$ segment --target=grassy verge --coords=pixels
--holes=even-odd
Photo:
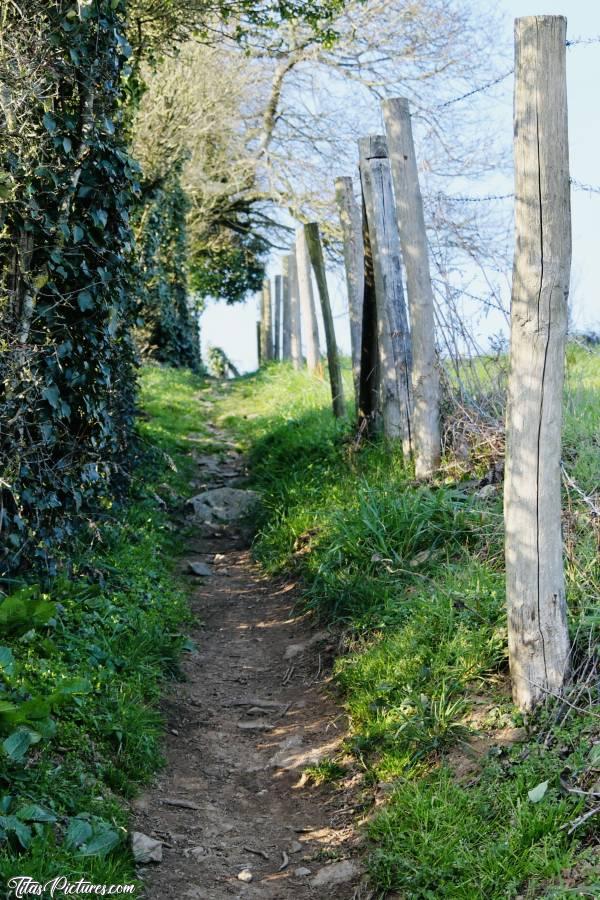
[[[90,528],[77,553],[62,566],[62,575],[45,584],[21,586],[0,602],[0,744],[0,879],[4,885],[11,876],[27,875],[43,884],[61,874],[74,881],[82,877],[98,884],[134,883],[134,867],[126,839],[128,817],[125,799],[150,780],[161,762],[162,723],[157,704],[166,679],[176,678],[189,617],[186,595],[173,570],[180,547],[169,520],[168,508],[184,490],[189,472],[187,433],[200,430],[196,398],[199,380],[188,373],[149,368],[142,373],[142,403],[147,413],[140,423],[140,435],[146,450],[144,461],[137,469],[129,504],[108,509]]]
[[[221,417],[249,447],[254,483],[266,496],[266,515],[254,550],[270,572],[292,567],[304,579],[306,602],[319,616],[348,630],[348,653],[338,660],[336,670],[353,726],[347,749],[376,797],[384,801],[368,820],[371,878],[381,897],[394,890],[400,898],[476,898],[600,896],[600,873],[593,868],[596,841],[594,816],[569,833],[573,823],[587,807],[583,796],[567,789],[593,791],[600,777],[599,710],[593,687],[579,710],[552,704],[527,724],[513,711],[508,690],[502,542],[502,511],[499,490],[479,497],[473,481],[485,468],[480,449],[474,469],[455,481],[451,461],[434,486],[416,486],[397,455],[378,446],[353,447],[350,422],[337,423],[331,418],[327,386],[285,366],[273,366],[253,377],[238,380],[221,405]],[[578,634],[578,658],[583,659],[589,636],[597,633],[600,611],[596,535],[585,495],[597,490],[600,359],[580,351],[569,353],[569,386],[565,432],[565,464],[574,484],[565,494],[568,591],[573,632]],[[327,778],[324,767],[315,776]]]

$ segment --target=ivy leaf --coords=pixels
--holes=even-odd
[[[54,409],[58,409],[60,402],[60,395],[58,389],[55,385],[48,385],[42,392],[42,396]]]
[[[89,291],[85,290],[79,291],[78,300],[78,304],[81,310],[81,311],[85,311],[94,308],[94,302],[92,296]]]
[[[72,142],[70,138],[66,136],[65,136],[62,141],[63,147],[66,153],[70,153],[70,152],[72,148]]]
[[[536,803],[541,801],[545,795],[547,791],[549,785],[549,781],[544,781],[528,791],[528,797],[531,802]]]
[[[53,133],[56,131],[57,126],[56,122],[52,116],[47,112],[43,117],[43,122],[44,126],[48,132]]]
[[[42,396],[54,409],[58,409],[60,401],[60,394],[58,393],[58,389],[55,384],[49,384],[42,392]]]
[[[92,216],[96,224],[101,227],[105,229],[108,219],[108,214],[106,210],[100,208],[92,211]]]
[[[78,225],[74,225],[72,228],[73,239],[76,244],[81,241],[85,233],[82,227]]]

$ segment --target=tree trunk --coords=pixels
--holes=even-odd
[[[282,351],[282,361],[291,361],[291,309],[289,279],[289,257],[285,256],[282,260]]]
[[[353,379],[357,412],[360,405],[360,380],[364,285],[364,257],[361,212],[354,195],[352,177],[340,177],[335,180],[336,199],[342,230],[349,312]]]
[[[274,359],[278,361],[281,357],[281,321],[282,299],[282,275],[275,275],[275,311],[274,334]]]
[[[300,306],[296,257],[295,251],[288,255],[289,286],[290,306],[290,347],[292,363],[295,369],[299,370],[303,367],[301,317]]]
[[[257,321],[256,324],[257,348],[257,354],[258,368],[260,368],[262,364],[261,351],[261,325],[260,321]]]
[[[319,336],[312,280],[312,269],[303,227],[299,228],[296,238],[296,260],[298,276],[298,286],[302,325],[302,332],[305,344],[308,371],[320,373],[321,366],[319,346]]]
[[[314,270],[321,303],[326,338],[329,373],[332,397],[333,412],[336,417],[343,417],[345,413],[343,386],[333,319],[330,302],[323,254],[318,224],[311,223],[304,226],[305,235],[311,262]]]
[[[429,267],[427,239],[408,99],[395,98],[383,102],[383,107],[401,247],[406,274],[406,285],[409,310],[412,357],[412,430],[414,441],[416,478],[430,477],[439,467],[441,451],[440,416],[440,386],[435,344],[434,299]]]
[[[384,436],[393,441],[401,440],[405,458],[409,459],[412,452],[411,403],[411,357],[410,338],[402,282],[400,244],[395,216],[391,174],[384,136],[374,135],[359,141],[360,167],[373,263],[377,315],[383,427]]]
[[[561,485],[560,470],[562,403],[571,248],[571,234],[566,85],[566,20],[559,16],[533,16],[515,20],[515,156],[516,234],[511,313],[511,342],[507,429],[507,449],[505,494],[506,556],[509,656],[515,703],[524,711],[530,710],[550,692],[560,692],[566,677],[569,653],[561,532]]]
[[[273,356],[272,327],[272,311],[271,288],[270,279],[265,279],[263,283],[262,293],[261,316],[261,359],[263,363],[271,361]]]

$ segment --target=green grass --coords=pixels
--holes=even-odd
[[[509,702],[504,594],[502,511],[500,495],[484,501],[474,496],[468,471],[461,482],[448,474],[465,468],[449,465],[434,485],[417,486],[398,453],[377,444],[354,448],[351,420],[336,422],[331,415],[327,385],[283,365],[272,365],[254,376],[236,380],[219,406],[221,418],[248,448],[254,485],[265,495],[265,516],[254,549],[267,571],[293,570],[304,581],[304,603],[319,617],[346,629],[349,652],[338,660],[335,671],[352,724],[347,748],[368,785],[389,782],[392,788],[384,809],[373,816],[369,828],[371,880],[380,897],[393,890],[404,898],[485,898],[573,896],[564,884],[588,886],[599,880],[592,867],[595,839],[593,818],[568,836],[568,824],[581,813],[582,799],[561,789],[561,779],[588,790],[597,778],[598,708],[572,713],[563,720],[552,705],[540,713],[514,747],[497,743],[497,732],[524,724]],[[600,360],[597,354],[569,348],[564,440],[566,468],[584,493],[597,492],[599,482]],[[583,645],[600,624],[596,534],[588,505],[572,487],[565,494],[566,565],[572,628]],[[484,749],[470,776],[462,778],[460,761],[471,760],[473,739],[481,731]],[[544,782],[549,782],[541,800],[528,793]],[[328,771],[314,775],[327,780]]]
[[[141,371],[142,403],[148,417],[139,423],[144,455],[138,464],[128,504],[105,509],[81,539],[77,554],[62,563],[60,576],[18,594],[31,618],[25,623],[15,613],[2,617],[7,601],[0,602],[0,644],[12,654],[2,672],[2,695],[17,711],[6,712],[0,702],[1,741],[16,731],[33,739],[21,758],[0,754],[0,881],[25,873],[41,883],[62,874],[74,881],[81,876],[96,883],[134,883],[136,874],[127,842],[128,814],[126,800],[151,780],[161,762],[161,744],[164,726],[157,706],[166,681],[178,677],[178,665],[190,620],[186,594],[174,570],[182,546],[169,521],[169,506],[177,504],[190,472],[188,433],[203,431],[196,398],[202,382],[191,374],[153,367]],[[33,628],[31,610],[38,616]]]

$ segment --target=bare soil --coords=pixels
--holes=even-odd
[[[316,786],[303,775],[305,767],[335,753],[346,731],[346,720],[335,700],[329,676],[334,639],[329,633],[316,632],[309,617],[297,611],[298,587],[289,580],[265,577],[252,561],[248,538],[234,525],[220,533],[207,530],[193,540],[181,565],[187,571],[190,560],[208,563],[214,573],[206,577],[193,577],[192,607],[198,624],[191,636],[199,648],[183,660],[184,681],[173,686],[163,705],[168,725],[165,769],[156,786],[134,802],[135,829],[164,843],[162,862],[139,867],[149,900],[222,900],[233,897],[262,900],[300,900],[325,897],[340,900],[370,896],[361,877],[357,836],[353,827],[358,801],[350,784]],[[244,461],[231,450],[207,462],[206,452],[199,460],[209,487],[232,483],[232,475],[240,474]]]

